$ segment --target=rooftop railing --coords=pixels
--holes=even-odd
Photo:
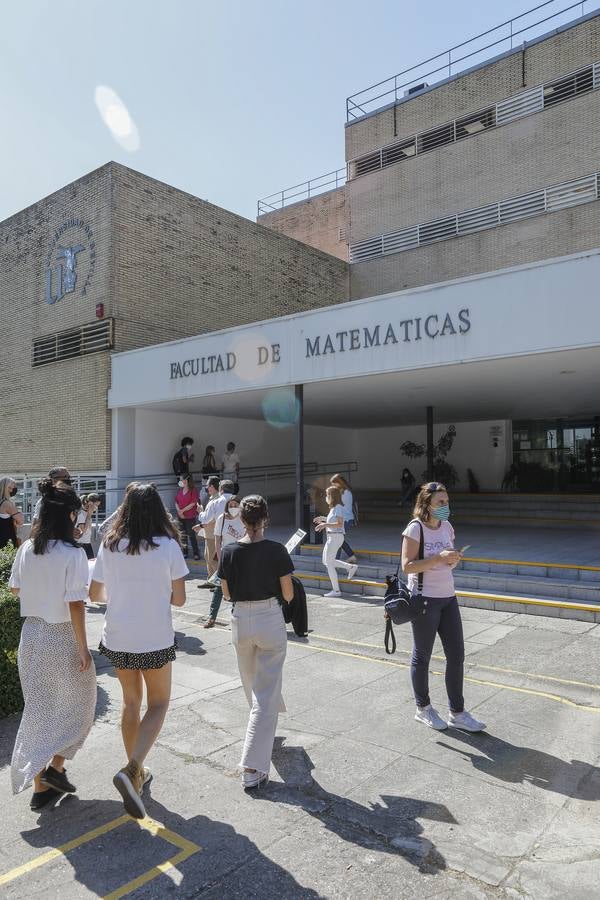
[[[437,82],[481,63],[493,56],[509,51],[523,43],[547,33],[549,26],[558,28],[586,15],[600,12],[598,8],[592,11],[588,9],[589,0],[583,0],[565,5],[565,0],[547,0],[547,1],[472,38],[404,70],[347,98],[347,122],[351,122],[406,97],[412,89],[416,92],[418,87],[430,87],[429,78]]]
[[[258,216],[278,210],[293,203],[304,201],[325,192],[342,186],[346,183],[347,175],[346,167],[309,180],[273,194],[267,197],[258,200],[257,209]]]

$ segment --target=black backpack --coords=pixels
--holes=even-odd
[[[178,476],[184,473],[184,465],[182,457],[183,448],[174,454],[172,461],[172,465],[173,469],[175,475]]]

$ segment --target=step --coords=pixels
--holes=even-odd
[[[489,558],[465,557],[455,571],[456,574],[463,572],[487,573],[531,577],[549,578],[557,580],[590,584],[600,584],[600,566],[596,566],[516,560],[501,560]],[[390,567],[395,569],[400,558],[400,552],[355,548],[361,566],[366,564],[384,568],[382,576],[390,572]],[[321,559],[322,545],[303,545],[302,546],[302,555],[296,558],[304,564],[305,559],[310,558]]]
[[[600,604],[548,599],[521,595],[498,594],[480,591],[468,591],[458,589],[456,594],[462,606],[487,609],[495,611],[564,618],[592,623],[600,623]],[[385,585],[367,579],[358,579],[351,582],[340,577],[339,581],[341,593],[345,596],[360,598],[370,601],[377,601],[383,598],[385,591]],[[321,591],[326,592],[331,589],[330,579],[315,572],[295,571],[297,575],[309,591]]]
[[[582,602],[600,603],[600,582],[576,582],[546,577],[537,577],[533,574],[518,574],[483,571],[462,571],[457,568],[455,572],[455,582],[457,589],[532,596],[548,599]],[[355,578],[384,585],[386,576],[396,570],[397,560],[392,564],[359,564]],[[303,571],[322,575],[326,573],[319,557],[294,556],[295,567]],[[339,574],[343,574],[343,570],[338,570]]]

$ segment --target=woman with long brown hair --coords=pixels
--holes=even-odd
[[[286,711],[281,692],[283,666],[287,649],[287,634],[280,601],[291,602],[294,592],[291,577],[294,567],[286,548],[282,544],[264,538],[264,531],[268,523],[268,508],[265,500],[260,495],[251,495],[242,499],[240,516],[247,533],[241,539],[222,548],[218,573],[224,598],[232,603],[232,641],[236,651],[240,676],[251,710],[240,764],[243,789],[257,788],[268,781],[272,751],[279,712]]]
[[[345,532],[344,523],[344,510],[342,504],[342,495],[339,487],[331,485],[326,489],[326,499],[329,509],[327,517],[319,516],[314,519],[317,532],[326,532],[326,541],[322,555],[322,561],[327,570],[332,586],[332,590],[326,593],[325,597],[335,598],[341,596],[336,568],[341,568],[346,570],[349,579],[353,578],[358,568],[356,564],[345,562],[336,558],[338,552],[343,545]]]
[[[482,731],[486,726],[464,709],[463,687],[464,675],[464,642],[461,616],[455,592],[453,570],[461,559],[461,553],[454,548],[454,531],[448,520],[450,516],[449,496],[446,487],[438,482],[431,482],[422,486],[418,494],[413,514],[414,518],[403,531],[402,568],[408,579],[408,587],[414,593],[420,592],[422,608],[412,624],[413,646],[411,665],[411,677],[416,703],[415,719],[436,730],[446,729],[449,725],[468,732]],[[429,665],[435,640],[439,633],[446,658],[445,681],[449,704],[448,721],[444,720],[431,704],[429,693]],[[419,580],[423,585],[419,592]]]
[[[11,765],[12,788],[15,794],[34,782],[34,791],[30,804],[32,810],[39,810],[56,802],[62,794],[75,792],[77,788],[68,780],[64,764],[66,759],[72,759],[85,740],[93,724],[96,699],[96,673],[87,644],[85,620],[85,601],[87,597],[88,563],[84,550],[78,546],[74,535],[75,523],[81,504],[76,492],[66,484],[54,484],[50,478],[44,478],[38,485],[41,495],[38,517],[33,524],[30,538],[23,543],[16,554],[9,582],[12,593],[19,597],[21,614],[24,618],[18,653],[18,667],[25,705],[14,747]]]
[[[171,667],[176,647],[170,606],[183,606],[185,602],[185,577],[188,571],[179,542],[179,533],[165,508],[155,485],[135,483],[129,486],[115,521],[104,538],[97,557],[90,587],[90,600],[107,604],[100,650],[114,666],[123,692],[121,730],[128,761],[112,780],[122,797],[126,811],[135,818],[144,818],[145,810],[141,794],[151,776],[143,764],[159,733],[169,706],[171,687]],[[144,686],[147,697],[147,712],[139,719]]]

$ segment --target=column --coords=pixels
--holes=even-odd
[[[305,496],[304,473],[304,404],[303,385],[295,385],[295,402],[297,417],[296,417],[295,440],[295,525],[296,529],[304,527],[304,502]]]
[[[427,477],[429,481],[433,481],[434,477],[434,451],[433,428],[433,407],[429,405],[426,409],[426,447],[427,469]]]

